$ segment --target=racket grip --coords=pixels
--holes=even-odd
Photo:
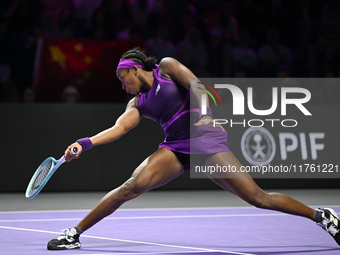
[[[77,147],[73,147],[71,148],[71,152],[73,155],[77,154],[78,150],[78,148]]]

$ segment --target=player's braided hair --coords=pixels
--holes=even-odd
[[[121,56],[121,59],[129,59],[138,63],[144,66],[144,68],[143,69],[147,71],[151,71],[156,68],[156,63],[158,62],[156,58],[151,56],[149,57],[146,56],[146,55],[140,47],[136,47],[128,51]]]

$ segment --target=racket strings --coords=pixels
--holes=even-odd
[[[33,183],[32,187],[30,191],[30,194],[32,194],[37,190],[44,180],[48,174],[50,170],[53,166],[53,162],[54,161],[50,160],[40,167],[40,170]]]

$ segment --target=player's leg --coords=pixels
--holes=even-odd
[[[221,187],[232,192],[250,204],[260,208],[274,210],[311,219],[318,223],[323,228],[332,235],[336,242],[340,245],[339,219],[336,213],[331,208],[319,209],[315,210],[300,202],[286,195],[278,193],[267,193],[258,186],[248,173],[244,172],[239,172],[237,173],[213,173],[208,175],[213,181]],[[241,170],[241,164],[231,152],[225,152],[216,154],[208,159],[206,163],[208,165],[233,166],[235,166],[237,170]]]
[[[141,165],[137,167],[130,178],[124,183],[104,196],[91,212],[84,217],[75,228],[68,229],[63,235],[52,240],[48,244],[48,249],[71,249],[80,248],[79,235],[107,216],[111,214],[124,203],[150,190],[163,185],[180,175],[184,170],[182,165],[178,160],[175,154],[169,150],[164,148],[161,148],[145,160]]]
[[[103,197],[97,205],[77,226],[80,230],[85,231],[103,218],[111,214],[120,206],[127,201],[132,199],[142,194],[147,191],[163,185],[165,184],[179,175],[184,171],[180,163],[174,153],[165,148],[161,148],[156,152],[145,160],[141,165],[137,167],[130,178],[123,184],[119,187],[113,190]]]
[[[248,173],[240,171],[236,173],[213,173],[208,175],[214,182],[224,189],[230,190],[235,194],[250,204],[259,208],[275,210],[282,212],[305,217],[310,219],[314,219],[316,211],[300,202],[286,195],[278,193],[267,193],[258,186]],[[235,166],[237,170],[241,170],[241,164],[231,152],[225,152],[216,154],[208,159],[206,163],[208,165],[232,166]]]

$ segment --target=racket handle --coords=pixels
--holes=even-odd
[[[71,152],[73,155],[77,154],[78,150],[78,148],[77,147],[73,147],[71,148]]]

